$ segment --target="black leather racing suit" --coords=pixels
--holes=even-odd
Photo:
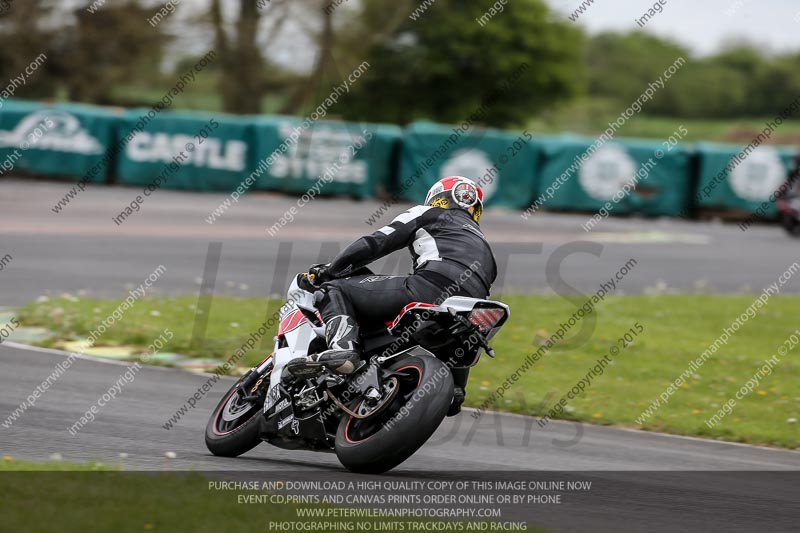
[[[347,315],[363,327],[379,326],[395,317],[402,307],[412,302],[440,304],[450,296],[487,297],[497,274],[496,262],[488,242],[469,213],[465,210],[423,206],[415,206],[397,217],[388,225],[352,243],[333,260],[328,269],[328,274],[335,279],[323,284],[318,307],[326,323],[338,315]],[[408,247],[414,259],[414,273],[408,276],[391,276],[373,275],[347,276],[371,262],[403,247]],[[451,368],[457,395],[448,415],[457,414],[463,401],[470,368]]]
[[[397,217],[389,224],[351,244],[331,262],[327,272],[334,280],[323,284],[318,308],[326,321],[337,315],[345,314],[355,319],[362,327],[379,325],[394,318],[402,307],[412,302],[440,303],[450,296],[466,296],[486,299],[497,274],[496,263],[488,242],[468,212],[461,209],[448,209],[426,206],[415,206]],[[387,276],[373,275],[348,277],[349,274],[386,255],[407,246],[414,258],[414,273],[408,276]]]

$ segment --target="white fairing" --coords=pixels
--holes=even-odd
[[[286,340],[286,347],[278,348],[277,337],[274,352],[274,366],[270,379],[270,386],[265,405],[264,411],[268,410],[274,402],[272,392],[280,381],[285,366],[291,361],[298,358],[308,358],[308,346],[315,337],[324,333],[324,328],[316,328],[306,320],[290,331],[284,333]],[[306,291],[298,286],[296,276],[287,293],[287,302],[279,311],[279,323],[288,315],[296,311],[301,307],[316,312],[313,293]]]
[[[439,306],[445,308],[452,308],[457,311],[471,311],[474,307],[476,303],[486,301],[482,299],[458,296],[450,296]],[[495,303],[505,306],[499,302],[492,302]]]
[[[453,296],[446,299],[440,306],[443,308],[451,308],[458,312],[467,311],[471,311],[478,302],[488,302],[495,306],[500,307],[506,310],[506,313],[510,315],[509,307],[505,304],[497,301],[459,296]]]
[[[299,287],[296,275],[292,281],[287,293],[287,301],[289,304],[294,303],[299,307],[303,307],[309,309],[316,310],[314,303],[314,294]]]

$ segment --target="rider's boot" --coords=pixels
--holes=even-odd
[[[338,315],[327,321],[325,338],[329,349],[318,354],[309,357],[313,361],[323,363],[329,368],[341,374],[350,374],[356,369],[360,362],[360,347],[358,326],[352,318],[347,315]]]
[[[447,413],[448,417],[457,415],[461,410],[461,406],[465,399],[465,391],[469,374],[469,367],[463,368],[451,368],[451,374],[453,375],[454,385],[454,397],[450,407]]]

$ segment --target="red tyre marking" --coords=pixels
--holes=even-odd
[[[418,384],[417,386],[419,387],[421,383],[422,373],[422,369],[416,366],[412,365],[408,365],[408,366],[401,367],[400,369],[395,370],[395,372],[399,372],[406,369],[411,368],[413,368],[417,370],[419,375]]]
[[[364,439],[358,441],[354,441],[349,438],[348,430],[353,419],[350,415],[344,433],[345,439],[348,443],[352,444],[356,444],[370,439],[374,434]],[[357,405],[356,410],[362,405],[363,401]]]
[[[217,435],[221,436],[229,434],[235,431],[241,427],[241,425],[227,432],[221,433],[217,430],[217,425],[221,412],[225,407],[233,394],[234,394],[238,391],[234,388],[227,396],[218,409],[214,416],[214,422],[212,426],[212,431]]]

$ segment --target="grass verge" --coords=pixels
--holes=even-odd
[[[199,473],[148,473],[126,472],[88,465],[65,463],[36,463],[4,460],[0,462],[0,488],[3,531],[35,531],[41,533],[83,533],[89,531],[113,531],[119,533],[150,531],[204,533],[270,531],[446,531],[468,530],[468,522],[450,523],[452,527],[431,527],[446,523],[405,518],[363,517],[342,515],[323,518],[301,516],[298,509],[338,509],[330,505],[286,503],[274,503],[267,501],[250,502],[241,498],[269,493],[244,490],[223,490],[211,488],[209,478]],[[535,533],[547,531],[529,526],[526,530]],[[280,472],[260,481],[280,479]],[[484,530],[495,530],[487,526]]]
[[[754,301],[752,296],[691,295],[610,296],[526,371],[490,408],[530,415],[544,415],[616,345],[621,351],[576,399],[569,399],[559,418],[751,443],[800,448],[800,393],[797,348],[780,358],[780,363],[717,424],[709,428],[704,422],[717,413],[780,347],[798,328],[799,297],[774,296],[672,394],[657,410],[639,424],[636,420],[723,332]],[[175,334],[163,350],[223,360],[231,356],[278,306],[280,302],[254,298],[215,297],[211,308],[205,342],[192,344],[196,298],[183,297],[141,300],[101,336],[96,345],[135,345],[144,350],[167,327]],[[494,361],[485,357],[471,373],[466,405],[480,407],[525,360],[577,310],[568,300],[556,296],[516,295],[502,298],[511,306],[512,317],[493,343],[498,356]],[[60,298],[28,305],[19,310],[18,317],[23,326],[46,326],[58,334],[45,344],[58,346],[62,340],[80,340],[120,302]],[[274,327],[265,337],[265,345],[250,351],[242,363],[253,364],[270,352]],[[618,340],[638,322],[643,329],[625,349]],[[585,327],[589,340],[576,343],[574,335]]]

